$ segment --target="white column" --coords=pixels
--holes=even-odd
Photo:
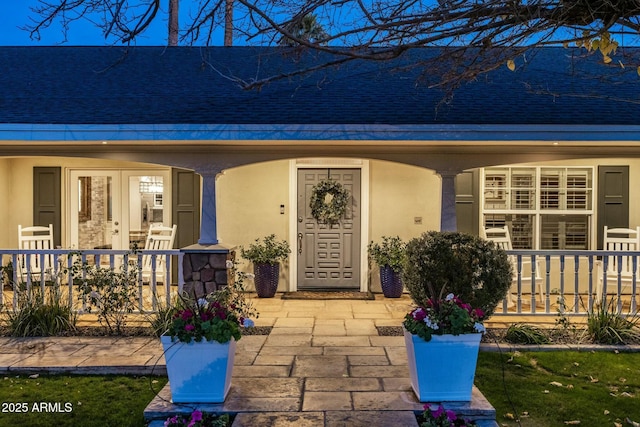
[[[443,170],[445,171],[437,171],[437,174],[442,178],[441,191],[441,222],[440,231],[456,231],[457,229],[456,209],[455,196],[455,178],[459,171]]]
[[[200,238],[199,237],[198,243],[202,245],[213,245],[218,244],[217,230],[216,192],[216,182],[217,172],[209,171],[207,172],[199,172],[203,178],[202,200]]]

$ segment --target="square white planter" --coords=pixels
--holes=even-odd
[[[471,401],[472,392],[481,337],[480,333],[457,335],[433,335],[431,341],[427,341],[404,330],[405,341],[412,387],[417,397],[420,402],[467,401]]]
[[[220,403],[224,401],[230,388],[236,345],[236,341],[233,339],[227,343],[209,342],[205,341],[199,342],[184,343],[178,341],[172,342],[170,336],[161,336],[172,399],[173,403]]]

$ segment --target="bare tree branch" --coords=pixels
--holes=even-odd
[[[180,42],[197,45],[222,44],[226,18],[231,19],[229,8],[233,4],[233,32],[235,44],[264,46],[282,44],[283,40],[298,51],[308,49],[326,53],[326,63],[298,69],[295,73],[313,72],[322,66],[330,67],[353,60],[383,61],[401,56],[413,49],[425,47],[440,47],[439,53],[427,60],[414,64],[432,84],[452,88],[502,66],[514,69],[522,65],[525,53],[531,58],[536,49],[545,46],[581,46],[588,52],[597,52],[601,62],[634,68],[640,65],[639,59],[625,56],[623,60],[613,61],[613,56],[623,51],[625,46],[637,45],[640,28],[640,0],[232,0],[198,0],[191,3],[192,16],[181,25]],[[66,31],[74,20],[103,18],[97,23],[106,35],[113,35],[119,42],[130,43],[144,32],[160,11],[160,0],[40,0],[33,12],[37,16],[27,28],[33,38],[39,38],[41,32],[56,22],[60,22]],[[297,30],[302,19],[312,14],[324,32],[320,37],[312,37]],[[242,83],[242,87],[257,88],[274,80],[277,75]],[[290,78],[288,73],[279,78]]]

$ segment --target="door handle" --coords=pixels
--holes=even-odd
[[[302,254],[302,247],[303,239],[303,235],[302,233],[298,233],[297,238],[298,236],[298,253],[301,254]]]

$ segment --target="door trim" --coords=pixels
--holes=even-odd
[[[368,276],[367,247],[369,240],[369,160],[361,159],[335,158],[310,158],[308,159],[293,159],[289,161],[289,224],[288,241],[291,246],[291,253],[289,257],[290,270],[288,287],[287,291],[292,292],[297,291],[297,272],[298,266],[296,253],[297,217],[297,179],[298,169],[313,168],[340,168],[361,169],[361,187],[360,202],[361,208],[360,237],[360,292],[366,292],[368,287]]]

